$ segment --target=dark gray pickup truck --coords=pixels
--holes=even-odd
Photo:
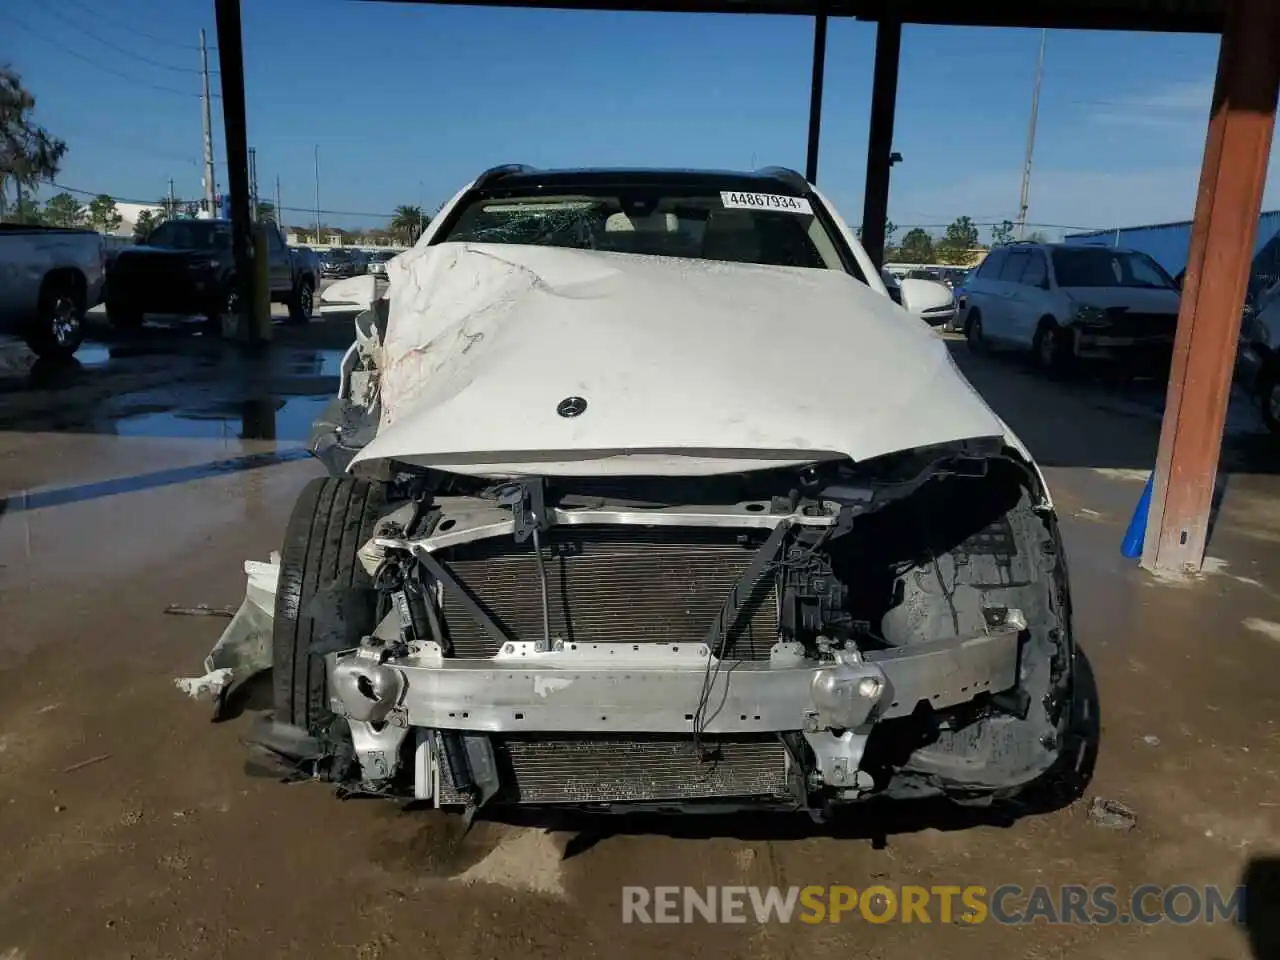
[[[225,220],[172,220],[161,225],[140,245],[121,251],[115,258],[108,273],[106,300],[109,319],[114,326],[125,328],[139,326],[147,313],[191,314],[204,315],[217,323],[223,315],[238,311],[230,222]],[[290,250],[278,229],[267,224],[270,293],[272,301],[288,304],[291,321],[307,322],[312,312],[317,281],[314,253]]]

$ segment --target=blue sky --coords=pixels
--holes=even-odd
[[[539,11],[319,0],[242,0],[250,144],[257,148],[260,191],[270,194],[279,175],[285,207],[314,205],[314,146],[319,145],[321,207],[360,215],[324,217],[339,225],[369,224],[401,202],[434,208],[477,171],[496,163],[745,167],[781,164],[803,169],[812,22],[796,18]],[[179,196],[199,196],[200,117],[197,39],[202,26],[215,42],[212,0],[64,0],[0,9],[0,60],[13,63],[38,98],[38,118],[71,147],[59,181],[76,188],[147,200],[164,195],[171,176]],[[1053,32],[1049,33],[1029,217],[1035,223],[1093,228],[1187,218],[1191,215],[1217,51],[1215,37]],[[982,222],[1015,216],[1039,31],[908,26],[904,30],[895,148],[905,156],[894,172],[889,214],[897,224],[943,225],[962,213]],[[874,35],[872,24],[837,19],[830,26],[819,183],[853,225],[860,219]],[[222,158],[220,101],[214,101],[215,151]],[[1272,175],[1268,201],[1280,201],[1280,175]]]

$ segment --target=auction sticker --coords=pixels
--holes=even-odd
[[[721,191],[722,206],[726,209],[745,209],[784,212],[803,215],[813,215],[810,203],[807,199],[793,196],[727,191]]]

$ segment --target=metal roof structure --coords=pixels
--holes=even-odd
[[[441,3],[457,5],[531,8],[719,14],[750,14],[846,17],[869,21],[894,21],[911,24],[1202,33],[1221,33],[1225,20],[1226,0],[1042,0],[1028,5],[986,0],[970,0],[966,4],[939,0],[366,0],[366,2]]]

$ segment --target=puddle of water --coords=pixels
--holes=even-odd
[[[110,350],[106,345],[92,342],[84,342],[76,352],[75,359],[82,366],[95,366],[103,364],[112,359]]]
[[[341,364],[345,351],[339,350],[326,349],[315,351],[311,354],[302,356],[294,360],[291,372],[296,375],[313,376],[326,376],[339,377],[341,373]]]
[[[115,422],[117,435],[124,437],[174,437],[198,439],[270,439],[300,441],[306,440],[313,422],[329,401],[329,397],[294,397],[286,400],[270,399],[249,401],[242,404],[238,416],[222,412],[202,412],[198,410],[174,410],[146,413],[122,418]]]

